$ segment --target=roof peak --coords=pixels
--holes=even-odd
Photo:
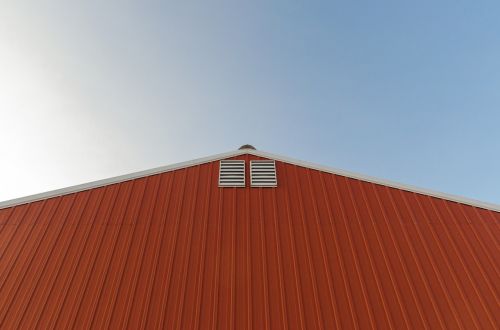
[[[59,196],[113,184],[157,174],[171,171],[201,164],[242,155],[249,154],[311,169],[373,183],[443,199],[490,210],[500,212],[500,205],[480,201],[450,194],[434,191],[392,181],[373,177],[299,160],[254,149],[240,147],[240,149],[233,151],[214,155],[183,162],[118,176],[96,181],[23,197],[0,202],[0,209],[22,204],[28,203],[43,199]]]

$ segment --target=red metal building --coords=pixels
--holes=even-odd
[[[499,271],[500,206],[487,204],[379,180],[248,149],[224,154],[6,202],[0,204],[0,329],[24,328],[237,329],[407,329],[500,329]],[[227,159],[241,162],[219,162]]]

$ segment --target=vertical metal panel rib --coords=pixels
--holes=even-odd
[[[407,265],[406,266],[407,260],[401,255],[402,247],[399,243],[393,229],[393,223],[398,222],[398,218],[394,217],[390,221],[386,209],[388,203],[386,201],[382,202],[379,192],[386,188],[378,189],[372,183],[372,191],[378,203],[386,228],[395,251],[398,263],[401,267],[405,281],[402,281],[409,289],[413,303],[417,312],[411,323],[421,325],[426,328],[429,328],[426,320],[424,317],[421,303],[416,293],[413,281],[410,276]]]
[[[40,313],[40,317],[37,321],[35,327],[44,328],[53,328],[57,319],[63,309],[67,291],[69,288],[82,252],[82,248],[87,238],[92,227],[88,224],[89,220],[97,211],[97,206],[102,198],[104,189],[97,189],[88,192],[88,198],[81,214],[75,215],[73,225],[77,228],[73,237],[70,241],[68,248],[66,249],[65,256],[60,269],[55,280],[49,296],[44,304]]]
[[[279,225],[278,214],[277,207],[278,209],[277,200],[275,189],[272,192],[272,215],[274,227],[275,239],[277,255],[277,264],[279,275],[280,306],[281,311],[282,315],[283,328],[287,329],[289,328],[286,305],[286,295],[284,285],[284,280],[282,260],[282,251],[279,232],[280,232]]]
[[[297,170],[296,168],[292,168],[292,174],[294,182],[297,188],[296,190],[299,212],[298,216],[300,217],[302,225],[302,232],[305,242],[306,251],[306,255],[308,270],[312,287],[313,288],[312,292],[315,309],[315,327],[320,329],[324,329],[324,324],[318,296],[318,292],[315,267],[313,266],[312,257],[310,249],[311,249],[309,240],[308,225],[306,222],[305,213],[303,202],[302,189],[299,188],[300,186]]]
[[[179,296],[179,301],[175,305],[179,307],[176,309],[174,314],[176,318],[173,328],[180,329],[182,325],[182,315],[185,302],[186,284],[187,281],[189,260],[191,253],[191,244],[193,235],[194,219],[197,198],[196,198],[199,193],[198,189],[199,175],[199,166],[197,166],[196,169],[194,189],[195,198],[192,198],[190,208],[190,214],[186,220],[187,226],[189,227],[188,231],[189,233],[186,242],[186,250],[184,256],[184,261],[181,273],[182,279],[181,290]]]
[[[361,219],[367,220],[366,218],[362,218],[361,214],[364,203],[356,202],[353,192],[353,186],[356,187],[356,184],[347,185],[349,201],[354,207],[354,212],[353,216],[356,221],[363,245],[361,250],[364,250],[368,259],[369,271],[371,274],[375,283],[375,289],[373,286],[372,289],[373,295],[379,299],[370,300],[372,309],[376,309],[379,304],[382,305],[383,313],[374,313],[378,319],[382,319],[384,323],[380,321],[377,322],[378,326],[385,326],[391,329],[395,328],[394,322],[392,318],[388,307],[389,303],[385,293],[382,288],[380,275],[376,267],[371,249],[368,242],[365,225]]]
[[[247,260],[246,267],[247,283],[246,281],[247,289],[247,322],[248,330],[252,328],[253,321],[252,304],[252,265],[252,258],[251,239],[252,241],[251,232],[250,221],[251,217],[250,212],[250,194],[249,190],[245,190],[245,206],[246,208],[245,212],[246,228],[247,231],[246,236]]]
[[[198,263],[196,292],[194,304],[195,308],[193,329],[200,329],[200,321],[201,307],[203,287],[203,277],[205,269],[207,243],[209,208],[211,197],[210,190],[211,192],[211,174],[213,170],[213,164],[210,164],[209,171],[207,177],[208,182],[207,185],[207,190],[205,194],[205,199],[204,210],[202,220],[202,235],[200,257]]]
[[[434,310],[438,313],[437,317],[440,323],[445,323],[444,328],[452,326],[463,329],[458,312],[454,303],[447,290],[442,289],[446,288],[445,281],[438,267],[430,247],[425,238],[424,228],[422,228],[421,223],[426,220],[418,215],[420,215],[418,206],[413,201],[414,194],[401,191],[399,190],[403,203],[398,205],[402,208],[406,208],[412,221],[411,222],[418,238],[418,242],[422,245],[423,251],[425,258],[421,255],[420,256],[421,264],[427,266],[427,277],[426,281],[428,285],[437,281],[436,285],[433,285],[431,292],[433,296],[433,300],[441,306],[440,308],[434,307]],[[451,320],[454,324],[449,324]]]
[[[322,191],[324,196],[326,209],[330,232],[333,239],[336,257],[341,276],[341,284],[339,289],[344,289],[347,305],[345,302],[340,295],[341,290],[338,290],[339,293],[335,295],[336,299],[341,301],[335,304],[339,310],[337,315],[339,315],[338,328],[342,328],[342,324],[346,324],[342,320],[343,316],[352,322],[352,327],[357,327],[357,321],[352,300],[352,295],[346,271],[343,254],[341,252],[338,234],[336,227],[337,220],[334,216],[332,209],[336,207],[332,202],[326,187],[325,180],[327,180],[334,183],[331,176],[324,177],[323,175],[320,182]],[[348,311],[343,313],[340,309],[339,305],[343,305],[348,307]],[[339,195],[335,187],[335,196]]]
[[[168,304],[168,299],[171,294],[171,286],[174,269],[174,262],[176,258],[177,250],[179,244],[179,232],[181,225],[181,214],[186,201],[182,196],[186,190],[187,182],[187,170],[177,174],[181,177],[181,194],[177,198],[176,208],[174,210],[171,215],[174,219],[170,218],[175,224],[173,231],[169,235],[171,236],[170,241],[171,242],[169,250],[166,278],[158,278],[162,288],[160,305],[156,307],[160,309],[157,315],[155,327],[163,328],[167,320],[165,319],[166,311]]]
[[[483,308],[476,310],[482,312],[482,317],[478,317],[474,311],[472,313],[477,321],[482,323],[481,327],[485,327],[490,325],[494,326],[495,322],[487,305],[486,305],[482,295],[479,291],[476,282],[473,277],[473,275],[466,263],[471,260],[476,261],[475,273],[481,273],[482,269],[480,265],[477,262],[475,255],[473,253],[470,258],[465,258],[459,247],[449,229],[450,223],[456,222],[455,218],[449,211],[448,202],[441,205],[446,210],[449,217],[445,217],[450,221],[443,220],[443,217],[437,208],[436,201],[430,199],[430,203],[435,211],[437,218],[441,223],[450,242],[454,251],[458,257],[460,263],[464,270],[464,273],[472,289],[475,294],[475,297],[469,295],[469,299],[476,298],[479,303]],[[460,235],[461,230],[459,224],[458,226],[454,226]],[[490,324],[485,324],[481,321],[485,319],[489,320]],[[465,246],[467,246],[466,242]]]
[[[264,215],[262,195],[262,190],[258,189],[258,197],[259,205],[258,203],[259,213],[259,217],[260,239],[261,253],[262,270],[263,296],[264,297],[263,302],[264,310],[265,330],[270,328],[269,302],[268,278],[267,265],[267,255],[265,239],[264,224]]]
[[[332,278],[327,257],[326,246],[323,231],[321,227],[318,208],[318,199],[314,191],[314,187],[311,180],[311,171],[307,169],[306,171],[307,177],[307,186],[309,190],[309,197],[311,198],[314,216],[314,221],[316,225],[316,231],[319,237],[320,246],[321,250],[321,255],[323,263],[323,269],[326,277],[327,283],[327,288],[329,296],[329,301],[331,305],[333,317],[337,327],[340,327],[338,318],[339,316],[336,310],[336,303],[334,300],[334,291]]]
[[[141,272],[142,276],[138,277],[146,280],[139,283],[145,282],[141,288],[137,291],[143,293],[142,298],[138,298],[138,308],[134,308],[129,316],[129,324],[131,328],[145,328],[148,314],[153,294],[154,285],[157,274],[158,266],[160,255],[162,240],[165,231],[167,214],[171,203],[171,196],[173,188],[173,176],[162,176],[162,181],[160,185],[160,190],[158,194],[156,211],[151,220],[153,227],[149,232],[156,232],[153,239],[148,241],[152,242],[149,246],[147,258],[147,267],[142,267]],[[105,328],[109,327],[109,322],[111,322],[111,315],[108,320],[104,325]]]
[[[285,197],[284,198],[286,206],[286,217],[288,226],[288,230],[290,238],[291,243],[290,244],[293,269],[295,288],[298,298],[298,303],[300,326],[301,330],[306,328],[305,322],[304,309],[304,301],[302,293],[303,288],[302,287],[300,277],[300,273],[298,265],[295,239],[295,235],[293,231],[293,226],[290,196],[289,191],[285,188],[284,193]]]
[[[400,313],[395,312],[396,308],[393,308],[393,316],[396,320],[401,318],[401,321],[396,323],[397,327],[402,327],[409,328],[410,324],[408,317],[407,306],[403,303],[401,290],[395,279],[395,274],[393,268],[390,264],[386,249],[383,244],[383,236],[381,236],[376,220],[375,221],[373,206],[370,205],[365,188],[366,185],[371,185],[368,183],[364,183],[361,187],[361,197],[367,208],[371,225],[374,231],[374,235],[376,239],[378,250],[379,248],[382,257],[378,259],[385,267],[384,267],[387,272],[391,285],[390,287],[385,289],[387,293],[390,293],[395,295],[396,300]]]
[[[445,273],[445,278],[448,278],[447,282],[451,282],[456,286],[452,291],[453,293],[458,294],[461,299],[455,301],[460,312],[458,314],[461,320],[457,319],[457,323],[461,323],[461,328],[479,328],[478,322],[464,293],[464,290],[458,276],[450,262],[450,256],[445,252],[446,250],[443,246],[443,244],[434,227],[432,213],[429,213],[429,206],[428,201],[421,202],[421,196],[416,196],[419,209],[421,210],[427,221],[421,223],[427,225],[426,231],[430,234],[426,235],[431,243],[437,247],[434,256],[439,258],[447,268],[440,268],[440,271]],[[449,276],[451,276],[452,281],[449,281]],[[446,286],[445,291],[450,290]],[[437,266],[441,265],[438,261]]]
[[[215,268],[214,283],[213,285],[214,289],[212,295],[212,305],[211,329],[217,329],[217,320],[219,300],[219,284],[220,280],[219,278],[220,274],[219,274],[221,254],[221,247],[222,225],[223,203],[222,197],[223,191],[219,189],[218,197],[219,197],[218,207],[217,228],[216,245]]]
[[[30,288],[32,283],[25,280],[33,276],[29,271],[32,264],[39,264],[43,256],[38,252],[45,247],[44,240],[49,230],[49,224],[53,221],[54,216],[62,202],[62,198],[46,204],[44,208],[48,212],[43,214],[41,219],[42,225],[36,226],[24,243],[14,265],[8,269],[6,277],[0,288],[3,292],[4,284],[7,290],[4,294],[0,296],[0,304],[5,305],[5,308],[0,309],[0,325],[19,322],[18,315],[11,310],[20,307],[19,302],[24,296],[19,294],[19,291],[24,292]],[[58,231],[57,226],[52,232],[52,234]],[[6,320],[8,315],[12,316]],[[64,201],[67,203],[67,199]]]
[[[357,320],[362,328],[368,326],[375,328],[375,323],[372,309],[369,302],[365,281],[359,265],[359,255],[355,247],[355,243],[353,237],[350,226],[350,216],[348,216],[347,205],[344,200],[341,200],[339,204],[343,226],[346,233],[347,240],[349,247],[349,253],[350,251],[349,259],[353,260],[354,265],[353,270],[354,268],[355,275],[359,282],[359,290],[361,294],[362,302],[354,305],[358,308],[365,307],[365,308],[357,312],[358,315],[362,313],[368,314],[368,318],[361,320],[366,322],[366,325]],[[339,200],[341,199],[341,196],[349,196],[345,192],[345,183],[347,183],[346,178],[342,178],[342,187],[335,176],[334,181]],[[344,188],[341,193],[341,188]],[[358,288],[358,285],[354,286]]]
[[[407,244],[410,254],[412,262],[409,262],[410,266],[414,265],[417,270],[416,274],[419,276],[417,280],[413,280],[414,283],[423,284],[425,292],[425,298],[429,299],[434,313],[425,313],[429,319],[435,315],[437,316],[437,321],[441,328],[445,328],[444,321],[440,315],[441,313],[438,308],[436,300],[429,286],[429,280],[425,274],[422,266],[411,238],[405,225],[407,222],[403,223],[403,214],[406,205],[404,202],[400,204],[396,204],[396,201],[392,194],[393,190],[386,187],[384,190],[388,195],[393,211],[399,221],[392,221],[391,224],[394,225],[398,224],[398,226],[403,235],[401,238],[403,242]],[[425,326],[429,329],[429,320],[425,320]],[[412,224],[415,221],[413,216],[410,215]],[[415,291],[422,293],[417,287]],[[425,314],[422,311],[421,314]],[[425,303],[423,303],[425,308]]]
[[[37,290],[30,299],[29,307],[25,309],[21,327],[36,328],[45,308],[48,304],[49,298],[56,284],[56,280],[59,276],[62,269],[62,265],[68,254],[69,246],[75,237],[77,230],[80,228],[78,220],[82,215],[84,210],[88,204],[90,192],[86,192],[75,196],[75,201],[71,208],[65,221],[75,224],[74,225],[64,226],[62,231],[59,236],[52,251],[53,256],[49,258],[45,269],[53,269],[53,271],[44,271],[38,283],[48,283],[44,285],[37,284]],[[38,306],[45,306],[42,309]]]

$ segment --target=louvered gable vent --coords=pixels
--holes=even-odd
[[[219,187],[245,187],[245,164],[244,160],[220,160],[219,183]]]
[[[274,160],[250,160],[251,176],[251,187],[276,187],[277,185],[275,162]]]

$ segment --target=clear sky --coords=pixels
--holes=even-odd
[[[44,1],[0,0],[0,201],[54,189],[232,150],[248,142],[261,150],[412,185],[500,204],[500,2],[496,1],[205,1]]]

